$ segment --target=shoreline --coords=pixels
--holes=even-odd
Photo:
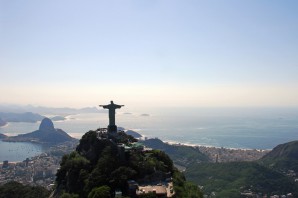
[[[172,142],[166,141],[161,140],[163,141],[163,142],[168,144],[171,145],[184,146],[188,146],[196,148],[209,148],[222,149],[235,150],[248,151],[255,150],[260,152],[265,151],[270,151],[273,149],[264,149],[248,148],[239,148],[227,147],[223,147],[208,145],[193,144],[185,143],[181,143],[170,141]]]
[[[185,143],[174,141],[163,140],[158,137],[152,138],[146,136],[139,133],[141,136],[141,138],[136,138],[141,140],[152,139],[158,139],[162,141],[162,142],[170,145],[183,146],[187,146],[197,148],[211,148],[220,149],[237,150],[248,151],[255,150],[260,152],[265,151],[270,151],[274,148],[270,149],[266,149],[252,148],[240,148],[228,147],[224,147],[209,145],[193,144],[189,143]]]

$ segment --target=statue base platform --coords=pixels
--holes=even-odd
[[[108,133],[117,133],[117,126],[115,125],[109,125],[108,128]]]

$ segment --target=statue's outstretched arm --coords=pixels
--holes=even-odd
[[[104,108],[108,108],[108,105],[99,105],[99,106]]]
[[[115,105],[116,108],[120,108],[124,106],[125,105]]]

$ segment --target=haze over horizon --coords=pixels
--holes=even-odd
[[[108,103],[113,99],[115,103],[133,107],[193,107],[276,107],[298,107],[298,2],[293,0],[279,1],[272,0],[258,1],[238,1],[234,0],[222,1],[180,1],[174,0],[130,1],[60,1],[56,0],[36,1],[8,1],[0,0],[0,67],[1,71],[0,86],[0,103],[62,107],[82,107]]]

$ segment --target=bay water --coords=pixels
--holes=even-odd
[[[151,138],[158,138],[164,141],[174,143],[232,148],[253,149],[271,149],[279,144],[291,141],[298,140],[298,108],[163,108],[137,112],[124,111],[125,109],[117,111],[116,118],[116,124],[120,127],[133,130],[144,136]],[[90,130],[94,130],[100,127],[106,127],[108,124],[108,111],[105,113],[94,113],[71,115],[64,121],[60,121],[54,122],[55,128],[60,128],[75,138],[79,138],[86,132]],[[31,132],[38,129],[40,123],[9,123],[8,126],[0,128],[0,133],[8,135],[14,135]],[[18,145],[22,143],[15,143],[5,145],[0,141],[0,148],[6,147],[13,151],[12,144]],[[0,160],[3,160],[4,153],[0,152]]]

